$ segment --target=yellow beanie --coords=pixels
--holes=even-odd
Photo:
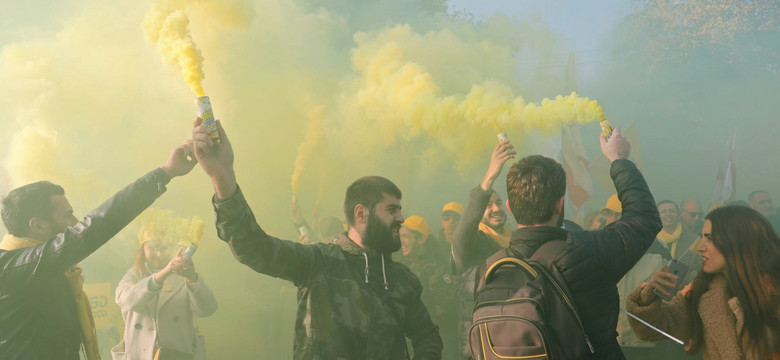
[[[420,233],[423,235],[423,238],[427,238],[430,234],[428,225],[426,221],[422,217],[414,215],[407,218],[403,224],[403,226]]]

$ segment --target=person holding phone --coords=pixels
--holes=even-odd
[[[116,289],[116,303],[120,306],[125,323],[124,339],[112,349],[112,359],[117,360],[164,360],[175,359],[198,360],[205,359],[205,342],[195,326],[194,316],[207,317],[216,311],[217,303],[213,294],[200,275],[196,272],[194,262],[185,256],[185,248],[198,242],[202,235],[203,221],[198,218],[186,219],[179,217],[171,210],[151,209],[141,216],[141,228],[138,235],[140,246],[135,262],[122,279]]]
[[[628,311],[675,337],[688,340],[685,351],[691,354],[702,352],[704,360],[717,359],[748,359],[771,360],[780,359],[780,240],[768,220],[755,210],[741,206],[727,206],[712,211],[706,217],[697,249],[702,259],[702,270],[690,285],[681,290],[669,301],[662,301],[655,292],[668,296],[676,291],[678,278],[665,267],[655,273],[649,282],[640,286],[629,295],[626,305]],[[662,335],[633,319],[629,319],[629,323],[640,339],[651,341],[661,340]]]

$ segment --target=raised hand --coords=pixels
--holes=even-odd
[[[619,159],[628,159],[630,152],[630,144],[626,138],[621,133],[621,129],[617,126],[608,140],[607,140],[602,132],[600,139],[602,152],[611,163]]]
[[[513,145],[508,141],[503,141],[497,144],[491,156],[490,164],[481,185],[482,189],[486,191],[492,188],[493,183],[500,173],[505,163],[509,160],[515,158],[516,152],[513,148]]]
[[[174,147],[169,154],[165,164],[161,167],[171,179],[177,176],[182,176],[188,174],[194,167],[197,161],[192,154],[192,140],[190,139],[184,144]]]
[[[210,176],[214,185],[217,197],[221,199],[225,199],[231,196],[235,193],[237,188],[233,166],[234,156],[232,146],[219,119],[216,123],[219,134],[219,140],[215,141],[210,137],[211,130],[204,126],[200,125],[200,119],[196,119],[194,124],[192,143],[196,159],[197,159],[205,173]]]

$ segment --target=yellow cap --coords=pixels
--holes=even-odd
[[[443,208],[442,207],[442,212],[451,211],[455,212],[462,216],[464,209],[463,205],[460,204],[456,202],[451,202],[446,204],[445,204]]]
[[[403,226],[420,233],[423,235],[423,238],[427,238],[430,234],[428,225],[426,221],[422,217],[414,215],[407,218],[403,224]]]
[[[622,213],[622,205],[619,199],[617,194],[613,194],[613,195],[609,197],[606,203],[606,205],[604,209],[608,209],[614,212],[618,213]]]

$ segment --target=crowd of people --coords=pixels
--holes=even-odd
[[[521,259],[531,259],[546,243],[559,240],[565,245],[548,260],[564,281],[582,325],[591,359],[681,359],[691,355],[706,359],[780,359],[780,241],[775,230],[779,220],[767,191],[753,191],[745,202],[715,207],[705,214],[698,199],[656,200],[639,169],[629,159],[630,145],[617,127],[610,138],[600,137],[602,152],[611,163],[610,172],[616,191],[601,208],[577,222],[565,218],[566,173],[558,161],[535,154],[512,163],[506,174],[507,200],[492,188],[507,164],[517,156],[510,141],[502,141],[493,149],[484,178],[471,190],[465,205],[453,201],[442,205],[440,220],[431,223],[419,215],[403,216],[401,191],[391,180],[373,175],[357,179],[347,189],[344,202],[344,222],[331,216],[308,223],[295,202],[289,211],[300,238],[292,241],[278,239],[262,229],[247,202],[233,170],[233,148],[224,127],[218,121],[216,135],[196,120],[190,140],[172,150],[163,165],[133,182],[78,221],[61,187],[45,181],[14,188],[2,201],[2,218],[8,232],[0,244],[0,359],[80,359],[99,359],[91,312],[82,289],[79,262],[98,249],[162,195],[171,179],[188,174],[198,163],[214,185],[213,205],[218,235],[231,250],[236,260],[258,273],[286,280],[298,287],[298,308],[295,323],[293,359],[486,359],[470,342],[475,292],[493,255],[499,252]],[[182,240],[173,230],[152,222],[141,227],[137,259],[116,288],[116,299],[125,321],[124,339],[112,351],[113,359],[204,359],[206,355],[194,318],[215,314],[218,302],[191,259],[175,248],[183,240],[197,243],[198,236]],[[517,226],[510,227],[509,214]]]

